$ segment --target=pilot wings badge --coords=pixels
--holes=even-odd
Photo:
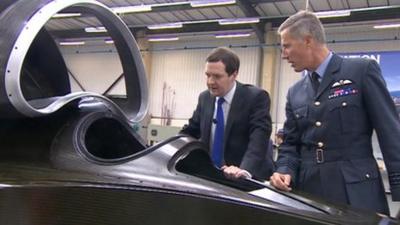
[[[341,86],[350,84],[354,83],[350,80],[346,79],[345,80],[341,80],[334,82],[332,86],[331,87],[331,88],[335,88]]]

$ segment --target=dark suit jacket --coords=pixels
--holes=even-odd
[[[380,174],[372,151],[371,136],[374,128],[377,133],[380,145],[388,171],[393,199],[400,200],[400,127],[399,118],[392,99],[386,87],[378,65],[375,61],[363,59],[344,59],[334,54],[327,68],[316,95],[313,90],[309,76],[305,76],[290,88],[287,95],[286,114],[287,119],[284,126],[285,138],[279,149],[279,156],[276,164],[278,172],[291,174],[297,189],[321,196],[331,201],[346,203],[361,208],[388,213],[388,208]]]
[[[270,99],[267,92],[251,85],[247,85],[237,82],[237,86],[233,98],[225,127],[224,138],[224,160],[226,165],[235,165],[250,172],[255,179],[268,179],[273,170],[273,164],[272,157],[267,157],[268,142],[271,132],[271,120],[269,112],[270,106]],[[208,90],[200,94],[197,107],[187,125],[182,129],[181,133],[187,134],[199,139],[209,147],[211,128],[216,98],[212,96]]]

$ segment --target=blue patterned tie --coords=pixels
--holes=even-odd
[[[214,139],[212,151],[212,159],[214,163],[217,167],[221,167],[222,165],[223,148],[224,128],[224,117],[222,108],[222,104],[226,101],[222,97],[218,99],[217,107],[216,120],[217,120],[216,125],[214,136]]]

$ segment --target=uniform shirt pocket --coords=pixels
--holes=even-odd
[[[363,182],[379,178],[379,171],[377,167],[375,159],[371,158],[367,158],[363,159],[357,159],[353,160],[345,161],[341,167],[343,176],[346,183],[354,183]]]
[[[382,211],[387,211],[386,199],[384,192],[384,190],[375,159],[371,157],[371,158],[352,160],[344,162],[341,168],[344,179],[345,184],[344,184],[348,201],[348,204],[352,205],[356,207],[376,208]]]
[[[294,114],[294,116],[299,127],[305,127],[307,125],[308,119],[308,106],[303,106],[293,110]]]

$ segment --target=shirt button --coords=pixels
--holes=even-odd
[[[346,107],[347,106],[347,102],[342,102],[342,107]]]
[[[316,121],[315,124],[318,128],[319,127],[323,124],[319,121]]]
[[[322,148],[324,145],[324,143],[323,142],[319,142],[317,143],[318,147]]]
[[[315,107],[316,106],[319,106],[321,103],[318,101],[314,102]]]
[[[365,176],[368,180],[370,178],[370,174],[367,173]]]

